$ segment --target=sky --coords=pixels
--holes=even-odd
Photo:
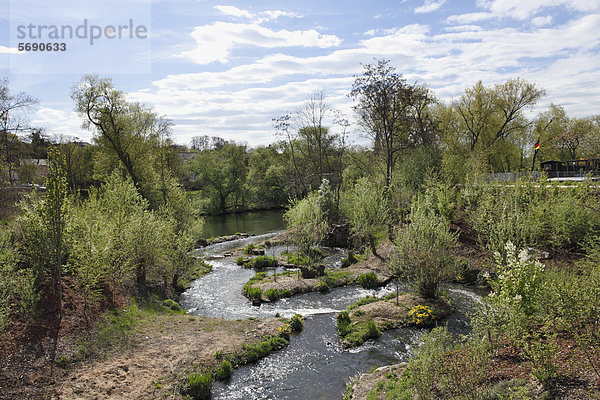
[[[254,146],[267,144],[276,140],[271,119],[297,110],[311,93],[322,90],[330,107],[344,112],[351,123],[355,142],[361,138],[348,94],[356,76],[361,74],[364,65],[385,58],[409,81],[429,86],[440,100],[448,103],[481,80],[487,87],[518,76],[546,90],[546,95],[531,112],[532,116],[547,109],[551,103],[563,106],[571,118],[600,114],[600,0],[483,0],[309,1],[97,0],[64,1],[0,0],[0,77],[7,77],[12,93],[24,91],[40,100],[30,115],[31,125],[44,128],[47,134],[90,141],[94,133],[81,128],[83,118],[76,114],[70,92],[86,72],[106,77],[132,101],[142,102],[173,121],[173,141],[187,145],[195,135],[212,135]],[[18,51],[19,44],[43,43],[65,43],[66,51]],[[79,37],[66,36],[80,26]],[[62,31],[51,36],[52,25]]]

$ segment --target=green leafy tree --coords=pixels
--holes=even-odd
[[[370,244],[372,253],[379,257],[376,248],[375,238],[388,221],[389,212],[387,204],[387,200],[381,185],[369,178],[365,177],[359,179],[351,190],[345,195],[342,207],[345,215],[349,218],[353,235],[361,241],[366,241]]]
[[[225,213],[229,208],[240,209],[246,205],[247,197],[247,189],[246,185],[247,169],[245,161],[245,146],[228,143],[218,150],[204,150],[188,163],[188,172],[193,175],[196,183],[210,198],[215,212],[220,213]]]
[[[448,280],[452,277],[452,259],[449,252],[457,240],[457,236],[449,231],[449,223],[446,218],[431,209],[423,199],[418,198],[414,201],[409,218],[409,222],[400,229],[395,240],[396,252],[388,264],[394,275],[407,279],[416,293],[427,298],[436,298],[437,290],[439,284]]]

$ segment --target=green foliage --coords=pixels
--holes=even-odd
[[[521,250],[517,255],[517,248],[509,241],[506,245],[506,262],[503,261],[499,253],[495,254],[496,264],[497,278],[489,281],[494,291],[488,298],[498,302],[503,305],[509,303],[511,307],[520,310],[527,316],[532,315],[538,298],[542,291],[541,275],[543,268],[541,263],[531,258],[526,250]]]
[[[195,400],[210,400],[211,398],[213,382],[213,377],[211,371],[207,370],[203,371],[196,371],[186,376],[179,390],[185,395],[189,396]]]
[[[286,297],[290,297],[292,293],[289,290],[285,289],[280,289],[272,288],[267,290],[264,293],[265,297],[272,301],[282,298]],[[248,297],[252,300],[256,300],[260,299],[260,297],[255,299],[255,298],[251,296],[258,296],[258,294],[249,294]],[[262,290],[260,294],[262,297]]]
[[[277,336],[269,336],[255,344],[244,344],[240,353],[235,355],[234,359],[236,365],[243,365],[254,362],[274,351],[281,349],[289,343],[287,339]]]
[[[357,279],[357,283],[361,286],[366,289],[371,289],[377,287],[379,283],[378,278],[376,274],[372,272],[368,272],[370,273],[365,273],[358,276]]]
[[[427,202],[417,198],[413,204],[410,215],[410,223],[404,225],[398,233],[395,241],[396,251],[388,265],[394,275],[402,277],[408,280],[414,291],[425,297],[434,299],[439,283],[452,279],[452,261],[449,252],[455,243],[457,236],[449,232],[449,225],[446,219],[429,208]]]
[[[358,262],[359,260],[352,251],[351,253],[350,251],[349,255],[341,260],[341,266],[342,268],[346,268]]]
[[[338,323],[338,330],[340,334],[344,339],[344,342],[351,347],[360,345],[366,341],[370,339],[375,339],[381,336],[381,332],[373,321],[369,319],[366,320],[354,325],[350,325],[344,328],[346,333],[346,335],[341,335],[342,329],[341,331]]]
[[[326,233],[327,225],[327,219],[326,210],[321,209],[322,201],[320,194],[317,192],[312,192],[302,200],[294,202],[286,212],[284,216],[298,249],[300,254],[311,257],[310,248],[320,242]]]
[[[300,254],[289,253],[291,254],[287,254],[287,262],[290,264],[297,265],[295,266],[302,265],[308,265],[310,261],[308,257]]]
[[[278,261],[276,258],[265,256],[258,256],[247,263],[248,266],[256,269],[273,268],[278,266]]]
[[[239,256],[238,258],[237,256],[236,263],[237,265],[242,266],[247,262],[249,261],[248,259],[243,256]]]
[[[347,335],[350,331],[351,325],[351,320],[348,312],[347,311],[343,311],[338,314],[336,319],[337,323],[337,329],[339,334],[343,337]]]
[[[352,310],[357,308],[363,305],[369,304],[374,302],[381,301],[382,299],[376,296],[367,296],[360,299],[346,308],[348,310]]]
[[[583,183],[564,188],[550,185],[542,180],[535,182],[522,180],[511,186],[488,186],[476,185],[466,187],[463,196],[471,225],[478,235],[480,243],[493,252],[504,254],[504,244],[509,241],[521,249],[530,246],[540,246],[549,247],[559,250],[579,249],[586,238],[593,236],[600,230],[600,214],[593,211],[591,191],[593,190],[589,183]]]
[[[324,293],[330,290],[330,287],[326,280],[322,279],[320,279],[315,288],[316,288],[317,291]]]
[[[370,241],[373,248],[373,242],[378,233],[384,228],[388,220],[388,209],[386,196],[384,194],[382,186],[372,179],[364,177],[358,180],[352,189],[345,194],[342,205],[343,214],[350,220],[353,235],[362,241]]]
[[[254,250],[256,246],[252,243],[249,243],[243,250],[243,251],[245,254],[252,255]]]
[[[224,360],[214,372],[213,375],[214,375],[214,379],[220,381],[226,380],[230,378],[232,371],[232,365],[230,361],[226,360]]]
[[[35,286],[36,276],[32,268],[17,268],[16,252],[10,247],[9,240],[3,233],[0,239],[0,334],[9,326],[11,311],[18,311],[32,320],[37,314],[37,305],[39,298],[39,293]]]
[[[456,398],[471,399],[476,399],[485,377],[485,354],[475,340],[465,343],[457,343],[445,327],[437,327],[421,338],[422,343],[415,351],[404,374],[408,380],[410,391],[420,399]]]
[[[171,299],[167,299],[163,301],[163,305],[171,310],[176,311],[182,311],[180,305],[175,301]]]
[[[295,315],[291,317],[288,323],[289,326],[292,332],[298,332],[302,331],[303,327],[303,319],[302,315],[298,314],[295,314]]]

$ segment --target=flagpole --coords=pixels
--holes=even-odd
[[[540,144],[540,138],[534,145],[534,149],[535,149],[533,158],[531,172],[535,171],[534,170],[535,165],[535,161]]]

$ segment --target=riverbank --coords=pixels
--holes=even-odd
[[[160,314],[138,327],[133,334],[128,349],[111,352],[101,359],[85,361],[60,372],[61,376],[58,383],[49,388],[49,392],[56,398],[67,399],[93,399],[100,398],[129,399],[152,399],[181,398],[177,386],[183,375],[192,368],[211,369],[217,366],[220,359],[240,353],[245,345],[255,344],[272,335],[277,335],[279,327],[283,324],[279,319],[269,319],[263,320],[249,319],[236,321],[176,314]]]

